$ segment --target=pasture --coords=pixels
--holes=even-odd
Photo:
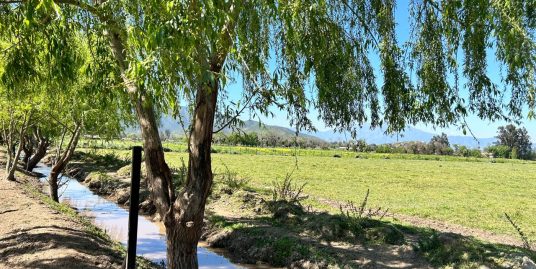
[[[332,158],[334,151],[316,155],[312,154],[295,156],[252,154],[246,153],[238,154],[237,148],[235,154],[219,153],[213,154],[213,169],[216,174],[224,172],[226,168],[249,180],[249,187],[262,191],[269,191],[275,179],[280,181],[290,172],[296,184],[307,183],[303,191],[310,196],[306,203],[325,210],[338,211],[335,207],[325,204],[326,200],[340,202],[351,201],[360,204],[367,190],[370,190],[368,206],[387,208],[391,212],[446,222],[506,235],[516,235],[515,231],[505,218],[504,213],[508,213],[527,235],[529,239],[536,240],[536,162],[511,160],[470,159],[461,157],[414,155],[346,153],[340,158]],[[186,163],[187,153],[181,152],[166,152],[166,158],[170,167],[180,167],[182,158]],[[112,153],[127,159],[130,151],[123,149],[92,149],[101,154]]]

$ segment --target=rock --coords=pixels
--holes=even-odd
[[[139,205],[139,209],[140,213],[148,215],[151,215],[155,213],[156,212],[156,208],[152,201],[150,200],[146,200]]]
[[[220,191],[222,191],[220,192],[228,195],[232,195],[233,193],[233,189],[228,187],[222,187]]]
[[[83,181],[84,177],[84,173],[82,169],[80,168],[73,168],[66,171],[66,175],[73,178],[77,179],[79,181]]]
[[[225,247],[232,231],[227,229],[224,229],[214,233],[207,237],[206,242],[210,247],[221,248]]]
[[[91,182],[90,180],[88,187],[91,189],[96,190],[94,189],[99,189],[101,186],[101,182],[99,181],[92,180]]]
[[[130,191],[127,187],[127,189],[122,189],[117,192],[117,198],[116,200],[118,204],[124,204],[129,200],[130,196]]]
[[[536,265],[529,257],[525,256],[522,258],[522,262],[521,267],[523,269],[536,269]]]

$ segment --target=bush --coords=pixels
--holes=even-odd
[[[469,151],[469,156],[472,157],[481,158],[482,156],[482,152],[478,149],[473,149]]]
[[[500,145],[494,145],[486,148],[486,151],[492,154],[494,158],[510,158],[511,154],[511,150],[508,146]]]

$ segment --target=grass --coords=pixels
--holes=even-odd
[[[536,172],[536,162],[531,162],[512,160],[496,160],[495,164],[486,159],[479,159],[468,161],[460,157],[441,157],[422,160],[409,158],[423,158],[427,156],[412,155],[400,156],[396,154],[368,154],[366,158],[339,158],[312,156],[302,156],[298,157],[284,156],[245,154],[213,154],[213,168],[216,173],[223,173],[226,165],[239,176],[251,179],[249,185],[258,190],[268,190],[275,179],[282,179],[288,173],[294,170],[293,176],[298,184],[307,183],[304,192],[314,197],[342,202],[347,201],[360,202],[367,189],[370,189],[369,206],[387,208],[391,212],[445,221],[469,227],[481,229],[501,234],[516,235],[515,231],[504,217],[504,212],[508,213],[524,231],[529,239],[536,240],[536,213]],[[183,152],[167,152],[166,158],[171,167],[180,167],[181,158],[186,159],[187,155]],[[131,153],[126,150],[115,150],[118,156],[127,156]],[[320,207],[329,208],[310,198],[309,203]],[[103,154],[111,150],[102,150],[98,152]]]
[[[371,153],[355,152],[339,149],[308,149],[277,147],[271,148],[255,147],[239,146],[217,145],[212,146],[214,153],[238,155],[262,155],[285,156],[331,157],[337,155],[343,158],[383,159],[425,160],[448,161],[481,162],[490,162],[490,159],[485,157],[480,158],[472,157],[430,155],[420,154],[384,153]],[[95,150],[103,149],[126,150],[134,146],[141,146],[142,142],[123,140],[113,140],[108,142],[99,140],[85,140],[80,144],[83,148]],[[163,147],[166,152],[173,152],[182,153],[187,152],[187,146],[184,142],[170,141],[163,141]],[[491,161],[497,163],[531,163],[536,164],[535,162],[513,159],[502,159],[498,158]]]

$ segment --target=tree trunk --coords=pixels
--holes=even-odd
[[[46,155],[48,148],[50,144],[49,140],[42,135],[41,134],[39,130],[37,130],[36,133],[36,137],[38,140],[37,148],[36,148],[35,152],[30,158],[27,163],[26,170],[31,172],[37,165]]]
[[[182,268],[198,268],[197,255],[197,246],[202,230],[205,207],[206,200],[209,194],[213,179],[211,164],[211,148],[215,111],[217,100],[218,91],[217,81],[209,87],[203,87],[198,90],[195,110],[193,127],[190,134],[188,175],[185,186],[178,196],[173,207],[174,214],[172,219],[166,219],[165,223],[168,240],[168,266],[173,269]]]
[[[31,110],[29,113],[28,111],[24,117],[24,120],[21,126],[19,134],[19,144],[15,154],[13,158],[9,163],[7,176],[6,177],[7,180],[14,181],[15,179],[15,172],[17,168],[19,158],[24,146],[25,142],[25,134],[31,115]]]
[[[56,202],[59,202],[59,197],[58,193],[59,185],[58,181],[59,173],[53,170],[55,170],[56,169],[52,169],[50,174],[48,178],[49,190],[49,194],[51,199]]]
[[[177,223],[173,226],[177,228],[171,228],[166,227],[167,251],[167,262],[168,260],[167,268],[172,269],[191,269],[198,268],[197,246],[197,242],[199,238],[188,236],[183,229],[178,228]],[[184,241],[185,237],[190,237],[190,240],[185,240]],[[184,242],[189,241],[191,242]]]
[[[197,246],[203,224],[205,205],[212,183],[213,177],[211,166],[211,148],[214,120],[219,86],[217,77],[207,84],[199,85],[196,98],[196,107],[194,113],[194,123],[190,134],[188,176],[184,187],[176,198],[173,185],[171,172],[165,160],[153,104],[143,88],[130,78],[127,72],[128,66],[125,53],[125,45],[117,29],[110,28],[109,35],[112,50],[119,67],[124,84],[135,108],[144,142],[145,163],[147,170],[147,182],[151,197],[166,227],[168,269],[198,269],[197,252]],[[207,59],[206,66],[213,74],[219,74],[226,56],[226,52]],[[225,29],[224,35],[228,43],[232,40]]]
[[[20,153],[22,152],[23,142],[24,137],[21,137],[21,142],[20,140],[19,145],[15,155],[10,164],[9,171],[8,169],[8,174],[6,177],[7,180],[11,181],[15,181],[15,173],[18,163],[18,161],[20,157]]]
[[[81,125],[77,124],[70,140],[65,150],[61,156],[56,160],[54,165],[51,170],[51,172],[48,178],[50,196],[54,201],[59,202],[58,187],[59,189],[59,176],[63,171],[69,162],[77,146],[81,132]]]
[[[27,168],[29,160],[34,153],[35,147],[36,147],[35,140],[31,135],[25,135],[25,141],[23,149],[22,149],[24,153],[24,157],[22,158],[22,162],[24,167]]]

